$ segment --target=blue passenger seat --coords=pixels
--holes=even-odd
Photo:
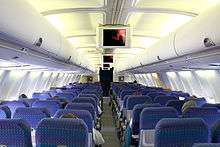
[[[11,117],[11,112],[8,106],[0,106],[0,119],[12,118]]]
[[[208,141],[208,128],[207,126],[202,119],[196,118],[181,118],[183,119],[177,118],[167,118],[160,120],[156,126],[155,133],[155,147],[191,147],[195,143],[207,143]]]
[[[140,133],[139,137],[140,137],[139,145],[142,147],[143,147],[155,144],[154,143],[154,138],[155,128],[157,124],[161,119],[166,118],[176,118],[178,117],[178,113],[177,110],[171,107],[150,107],[148,108],[144,108],[141,113],[140,116]]]
[[[4,147],[32,147],[31,136],[31,129],[29,125],[24,120],[18,119],[0,119],[0,145],[2,145]]]
[[[40,121],[45,118],[50,118],[50,116],[49,111],[45,108],[17,108],[14,114],[13,118],[19,119],[23,119],[23,120],[27,121],[32,128],[36,129],[37,126]]]
[[[71,119],[67,118],[63,119],[57,118],[59,119],[56,118],[52,119],[43,119],[39,124],[36,130],[36,143],[37,147],[88,147],[89,143],[89,138],[88,129],[85,123],[80,119]]]
[[[52,101],[53,100],[39,100],[41,101],[37,101],[32,104],[32,107],[36,108],[34,107],[41,108],[45,108],[49,111],[51,116],[53,116],[56,112],[57,110],[62,108],[62,106],[60,102],[56,100]]]

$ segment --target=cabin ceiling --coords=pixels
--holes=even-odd
[[[133,30],[131,44],[131,48],[112,50],[110,53],[114,55],[114,62],[113,66],[117,67],[118,66],[125,61],[136,55],[141,54],[142,51],[147,50],[150,46],[188,22],[205,10],[219,2],[220,0],[148,0],[42,0],[26,0],[40,13],[73,45],[74,49],[85,55],[97,70],[101,65],[102,61],[101,60],[102,54],[104,53],[102,49],[96,48],[97,44],[96,29],[100,24],[129,24]]]

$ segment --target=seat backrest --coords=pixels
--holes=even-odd
[[[0,129],[1,127],[0,136],[0,145],[4,146],[4,145],[8,147],[32,147],[31,136],[31,129],[29,125],[24,120],[18,119],[0,119]]]
[[[220,143],[196,143],[191,147],[220,147]]]
[[[171,94],[172,95],[178,97],[182,97],[186,99],[187,98],[191,96],[187,93],[180,91],[174,91],[170,92]]]
[[[93,127],[94,129],[94,124],[92,116],[89,111],[85,110],[76,110],[66,109],[63,109],[59,110],[55,113],[54,118],[60,118],[62,115],[71,113],[72,114],[76,115],[77,117],[83,120],[86,124],[90,133],[92,133]]]
[[[212,133],[211,131],[212,135],[212,141],[210,142],[216,143],[220,143],[220,120],[218,120],[214,125],[212,128]]]
[[[95,109],[93,105],[89,103],[68,103],[65,108],[65,109],[80,110],[85,110],[89,111],[93,118],[93,120],[97,120],[96,119]]]
[[[12,118],[11,117],[11,112],[8,106],[0,106],[0,119]]]
[[[186,118],[199,118],[203,119],[210,129],[216,122],[216,121],[220,119],[220,116],[218,112],[218,109],[213,107],[192,107],[188,109],[187,109],[185,113],[183,113],[183,117]]]
[[[70,102],[74,99],[75,96],[76,98],[77,94],[76,93],[64,92],[62,93],[58,93],[55,95],[62,99],[65,99]]]
[[[52,118],[54,119],[43,119],[39,124],[36,130],[36,143],[37,147],[44,147],[46,146],[57,147],[61,146],[66,147],[88,147],[88,129],[85,123],[80,119],[72,119],[68,118],[60,119]]]
[[[141,113],[140,116],[140,130],[146,130],[155,129],[156,124],[162,119],[165,118],[176,118],[178,117],[178,113],[174,108],[170,107],[150,107],[148,108],[144,108]]]
[[[91,103],[94,107],[96,111],[96,114],[98,114],[98,109],[96,101],[92,98],[88,97],[79,97],[81,98],[76,98],[71,102],[76,103]]]
[[[138,94],[138,91],[136,90],[123,90],[122,92],[121,90],[120,96],[121,100],[124,100],[124,97],[127,95],[140,95],[141,93]]]
[[[171,100],[178,100],[178,98],[174,96],[173,96],[159,95],[161,96],[156,96],[153,101],[156,103],[160,103],[161,105],[165,106],[168,101]]]
[[[154,142],[155,147],[191,147],[195,143],[204,143],[208,142],[208,128],[207,126],[202,119],[196,118],[181,118],[183,119],[175,118],[168,118],[160,120],[156,126],[155,133],[155,144]]]
[[[184,105],[185,101],[183,100],[169,100],[166,105],[166,106],[175,108],[178,112],[179,115],[182,115],[182,106]]]
[[[36,92],[32,94],[32,98],[36,98],[41,100],[45,100],[52,97],[51,96],[49,93],[45,92],[39,93],[40,92]]]
[[[139,131],[140,115],[143,109],[149,107],[161,107],[161,105],[156,103],[152,104],[139,104],[135,105],[133,110],[132,117],[132,122],[131,126],[132,134],[134,135],[138,135]]]
[[[2,105],[6,106],[10,109],[11,113],[11,115],[12,117],[14,113],[17,108],[23,107],[27,107],[30,106],[26,103],[22,101],[5,101],[1,103]]]
[[[220,103],[213,104],[209,103],[206,103],[201,106],[203,107],[214,107],[218,109],[219,112],[220,108]]]
[[[102,95],[98,92],[93,90],[84,90],[79,94],[94,94],[100,98],[101,96]]]
[[[50,97],[54,97],[57,93],[56,89],[53,89],[46,92],[48,93],[52,96]]]
[[[153,101],[155,97],[162,95],[162,96],[167,94],[163,93],[165,92],[152,92],[147,94],[147,95],[152,98]]]
[[[56,112],[57,110],[62,108],[62,106],[59,101],[53,100],[55,101],[51,100],[41,100],[34,102],[32,105],[32,107],[36,108],[34,107],[41,108],[45,108],[49,111],[51,116],[53,116]]]
[[[127,101],[126,106],[127,110],[132,110],[136,104],[148,103],[152,103],[152,99],[150,97],[146,96],[130,96]]]
[[[79,94],[78,97],[91,97],[95,99],[98,104],[99,100],[99,99],[97,95],[93,94]]]
[[[40,99],[34,98],[35,99],[31,98],[33,99],[22,98],[24,99],[20,99],[18,100],[28,104],[29,106],[30,108],[34,102]]]
[[[14,114],[13,118],[18,119],[22,119],[28,122],[29,124],[32,128],[36,129],[37,126],[40,121],[45,118],[49,118],[50,116],[49,111],[45,108],[17,108]]]

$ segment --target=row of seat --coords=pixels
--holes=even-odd
[[[167,132],[173,134],[173,140],[177,140],[181,138],[184,142],[178,141],[174,143],[169,144],[164,142],[160,144],[160,140],[164,138],[164,136],[159,137],[160,139],[156,139],[156,130],[159,121],[168,118],[176,121],[168,121],[168,124],[172,124],[172,122],[179,123],[185,120],[195,121],[194,119],[200,118],[205,125],[207,129],[207,140],[204,141],[205,143],[210,142],[215,142],[213,134],[211,133],[211,129],[216,122],[220,120],[220,116],[218,110],[218,104],[207,104],[205,98],[193,99],[197,103],[198,108],[191,108],[187,110],[183,115],[182,112],[182,107],[185,102],[191,99],[187,93],[180,92],[174,91],[169,91],[159,88],[147,87],[137,84],[117,83],[113,83],[112,86],[113,93],[111,103],[114,116],[113,116],[121,125],[115,127],[120,128],[122,125],[122,128],[128,128],[128,123],[131,129],[131,133],[132,143],[138,142],[140,146],[147,146],[152,145],[165,147],[174,146],[189,146],[197,142],[195,138],[191,140],[186,137],[183,139],[178,133],[178,128],[174,127]],[[122,133],[122,136],[126,141],[128,133],[123,129],[119,129],[119,137]],[[181,124],[187,126],[187,122]],[[128,146],[127,142],[123,143]],[[185,100],[180,100],[181,97]],[[161,129],[159,134],[161,136]],[[121,141],[125,141],[122,138]],[[196,130],[198,128],[193,128]],[[166,138],[169,140],[170,138]]]
[[[0,145],[11,147],[31,147],[33,144],[40,147],[50,146],[54,146],[83,147],[93,146],[94,143],[93,138],[93,130],[97,122],[98,115],[98,110],[99,102],[101,98],[102,93],[96,94],[98,90],[100,93],[100,84],[78,84],[74,85],[68,85],[68,87],[62,87],[63,90],[69,92],[74,90],[74,87],[82,87],[77,91],[81,92],[78,96],[70,101],[65,102],[65,106],[61,99],[66,99],[65,97],[53,99],[49,98],[45,100],[37,97],[30,99],[22,99],[15,101],[3,101],[0,106],[0,128],[4,128],[0,132]],[[78,119],[59,118],[65,114],[74,114]],[[53,88],[54,91],[61,88]],[[32,134],[32,141],[31,138],[31,132]]]
[[[75,146],[82,147],[87,147],[89,146],[89,142],[88,135],[89,137],[88,129],[83,120],[79,119],[53,119],[49,118],[47,119],[43,119],[39,124],[36,130],[36,146],[40,147],[51,146],[62,146],[77,147]],[[0,119],[0,129],[1,127],[0,136],[0,142],[1,146],[14,147],[32,147],[31,130],[30,126],[24,120],[20,119]]]

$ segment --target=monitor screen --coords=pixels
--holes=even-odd
[[[103,62],[106,63],[113,63],[113,56],[103,56]]]
[[[103,66],[104,68],[109,67],[110,67],[110,64],[103,64]]]
[[[103,46],[125,46],[126,42],[125,44],[126,38],[126,29],[104,29],[103,32]]]

